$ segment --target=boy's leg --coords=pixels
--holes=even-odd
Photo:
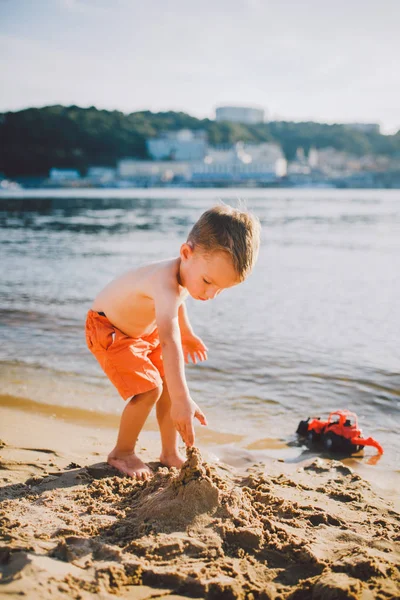
[[[141,461],[134,451],[136,442],[146,420],[153,406],[161,396],[161,387],[157,387],[149,391],[135,396],[126,406],[121,416],[118,436],[116,445],[108,457],[107,462],[122,472],[133,477],[146,478],[151,474],[151,469]]]
[[[179,452],[178,447],[178,433],[173,424],[170,414],[171,402],[165,378],[163,378],[163,390],[160,398],[157,403],[156,412],[158,422],[160,430],[162,447],[160,458],[161,463],[169,467],[175,467],[180,468],[185,461]]]

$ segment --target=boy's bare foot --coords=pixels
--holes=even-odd
[[[152,474],[151,469],[133,453],[127,454],[118,454],[114,451],[109,454],[107,460],[108,464],[125,474],[138,479],[148,479]]]
[[[185,462],[185,458],[184,458],[178,453],[174,453],[172,454],[161,454],[160,458],[160,462],[164,465],[168,467],[175,467],[179,469],[183,464]]]

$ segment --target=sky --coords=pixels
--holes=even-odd
[[[247,105],[264,108],[269,120],[379,123],[383,133],[394,133],[400,129],[400,0],[181,0],[0,0],[0,112],[58,104],[131,112],[142,110],[161,111],[183,111],[200,118],[214,118],[216,105]]]

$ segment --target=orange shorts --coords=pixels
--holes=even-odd
[[[162,385],[162,379],[164,372],[160,343],[157,328],[150,335],[137,338],[131,338],[115,327],[107,318],[92,310],[88,310],[86,322],[86,339],[88,347],[97,359],[105,373],[116,388],[124,400],[129,399],[134,396],[148,391]]]

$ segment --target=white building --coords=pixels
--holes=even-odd
[[[171,181],[176,177],[186,180],[190,178],[190,163],[180,161],[145,161],[126,158],[119,161],[117,165],[117,175],[119,179],[128,180],[132,180],[161,181],[166,182]]]
[[[116,175],[116,169],[111,167],[93,166],[88,168],[86,177],[94,182],[104,183],[108,183],[114,180]]]
[[[308,165],[313,169],[318,167],[318,152],[317,148],[311,147],[308,154]]]
[[[371,171],[376,172],[384,172],[390,169],[391,161],[389,157],[380,155],[371,155],[357,156],[328,147],[317,151],[318,157],[317,168],[326,175],[334,177],[337,176],[348,176],[353,174]]]
[[[59,182],[64,181],[69,181],[76,180],[80,178],[80,174],[78,170],[72,169],[51,168],[50,170],[49,177],[51,181]]]
[[[251,107],[229,106],[216,107],[216,122],[227,121],[249,124],[254,124],[264,122],[264,110],[259,108]]]
[[[240,142],[232,146],[223,146],[209,149],[204,161],[193,164],[192,177],[193,182],[253,182],[268,183],[273,182],[286,175],[287,163],[280,147],[276,144],[245,144]]]
[[[344,151],[339,151],[331,147],[317,149],[317,167],[324,173],[328,175],[334,175],[345,172],[348,170],[352,156]]]
[[[155,160],[191,161],[203,159],[206,153],[207,143],[207,137],[205,131],[193,131],[186,128],[176,132],[166,132],[156,138],[151,138],[145,141],[149,155]]]

